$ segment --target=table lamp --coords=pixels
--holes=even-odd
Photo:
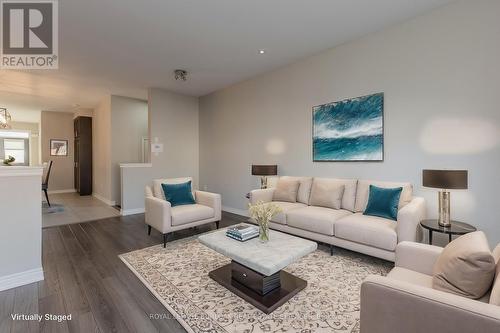
[[[277,174],[277,165],[252,165],[252,175],[259,176],[261,176],[261,189],[266,189],[267,187],[267,176],[276,176]]]
[[[423,170],[422,175],[423,180],[422,181],[424,187],[437,188],[441,189],[438,194],[439,206],[439,215],[438,222],[440,226],[447,227],[451,226],[450,217],[450,194],[449,189],[468,189],[468,170]]]

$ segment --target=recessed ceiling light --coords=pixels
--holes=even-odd
[[[257,52],[260,54],[264,54],[265,52],[265,50],[263,49],[261,49]]]

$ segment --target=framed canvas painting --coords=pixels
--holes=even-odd
[[[50,156],[67,156],[68,154],[68,140],[64,140],[52,139],[50,141]]]
[[[383,139],[384,135],[384,120],[383,114],[384,96],[382,92],[370,95],[349,99],[313,107],[313,161],[317,162],[324,161],[383,161],[384,155]]]

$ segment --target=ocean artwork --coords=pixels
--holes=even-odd
[[[313,107],[313,161],[383,161],[383,92],[371,95],[349,99]]]

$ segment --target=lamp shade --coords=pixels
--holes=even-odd
[[[277,165],[252,165],[252,175],[261,176],[273,176],[277,175]]]
[[[468,189],[468,170],[423,170],[422,177],[423,175],[422,186],[427,187],[445,189]]]

